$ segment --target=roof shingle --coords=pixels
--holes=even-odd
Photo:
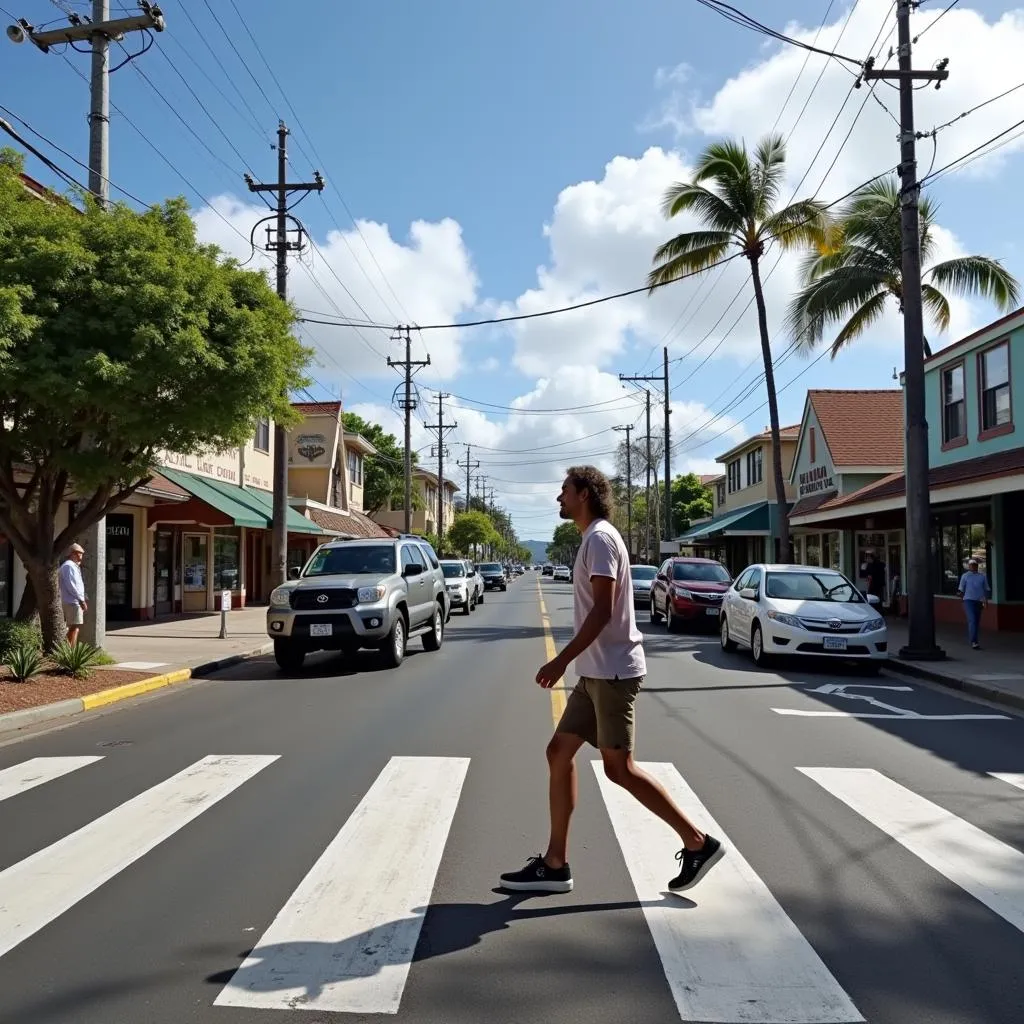
[[[819,422],[835,466],[896,466],[904,463],[903,393],[901,389],[869,390],[831,390],[821,389],[808,391],[808,397]]]
[[[391,536],[385,529],[363,514],[355,511],[332,511],[310,507],[308,511],[309,519],[326,531],[348,537],[383,538]]]

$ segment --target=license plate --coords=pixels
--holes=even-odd
[[[710,616],[716,616],[720,613],[718,608],[706,608],[706,614]]]
[[[332,624],[324,624],[312,623],[309,628],[309,632],[310,636],[332,636],[333,627]]]
[[[829,637],[827,636],[823,638],[823,648],[826,650],[845,651],[847,648],[847,642],[846,638],[838,637]]]

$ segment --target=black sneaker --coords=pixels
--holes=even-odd
[[[704,844],[700,850],[694,851],[683,849],[675,856],[681,863],[680,873],[668,883],[671,891],[679,891],[688,889],[695,885],[702,876],[721,859],[725,852],[720,842],[710,835],[706,835]]]
[[[553,868],[547,865],[542,856],[536,856],[528,862],[524,868],[518,871],[503,873],[500,877],[500,886],[505,889],[516,891],[530,891],[560,893],[567,893],[573,890],[572,876],[568,863],[560,868]]]

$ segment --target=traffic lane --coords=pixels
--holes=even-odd
[[[421,714],[394,714],[380,727],[367,726],[372,700],[408,704],[411,688],[392,687],[393,677],[430,687],[425,671],[374,675],[372,688],[340,691],[361,714],[330,717],[323,712],[338,703],[317,679],[314,711],[294,714],[289,726],[279,720],[282,703],[259,676],[195,690],[185,719],[168,703],[131,711],[139,741],[96,766],[99,772],[77,796],[96,810],[142,789],[154,777],[207,752],[229,730],[231,749],[287,751],[259,775],[0,960],[0,985],[13,1015],[42,1024],[70,1019],[89,1024],[143,1016],[156,1023],[251,1020],[249,1012],[211,1003],[393,754],[459,755],[472,759],[430,903],[402,1007],[403,1020],[575,1020],[581,1005],[598,1021],[618,1019],[638,1005],[648,1019],[669,1019],[672,1004],[650,938],[619,856],[590,778],[580,786],[590,806],[575,826],[577,872],[594,883],[595,894],[583,903],[570,897],[527,901],[492,892],[499,871],[518,866],[542,844],[547,830],[545,745],[551,729],[551,696],[534,685],[531,674],[543,656],[543,642],[533,635],[497,645],[451,644],[455,666],[469,667],[484,650],[489,667],[462,690],[450,675],[444,682],[462,695],[458,700],[427,702]],[[540,614],[536,601],[496,608],[494,632],[526,629]],[[44,815],[65,827],[71,810],[62,786],[74,776],[51,784]],[[219,692],[236,686],[252,687],[261,697],[248,709],[221,708]],[[156,768],[163,740],[177,746],[172,765]],[[344,956],[359,932],[338,942],[335,952]],[[158,717],[152,734],[142,732],[142,717]],[[92,727],[82,723],[77,747],[83,749]],[[268,1022],[293,1019],[291,1014],[268,1012]],[[228,725],[211,721],[219,715],[232,716]],[[375,851],[385,862],[394,851]]]
[[[875,769],[1017,850],[1024,848],[1024,794],[986,774],[1024,770],[1022,720],[963,721],[794,718],[776,714],[771,707],[831,708],[840,702],[834,695],[806,692],[828,682],[858,686],[892,682],[820,670],[810,664],[763,672],[742,656],[724,655],[714,637],[660,632],[643,625],[649,672],[638,702],[638,760],[674,762],[743,855],[750,862],[870,1021],[1007,1022],[1019,1020],[1024,991],[1019,965],[1024,949],[1020,932],[796,769],[800,766],[838,766]],[[923,711],[946,714],[988,712],[988,705],[917,685],[911,693],[893,694]]]

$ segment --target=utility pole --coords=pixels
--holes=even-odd
[[[668,349],[666,345],[663,350],[664,422],[664,450],[665,470],[665,518],[664,539],[669,542],[672,538],[672,518],[671,479],[670,464],[671,460],[670,421],[671,411]]]
[[[626,477],[627,499],[627,548],[632,559],[633,555],[632,534],[632,474],[631,451],[631,433],[634,428],[632,424],[612,428],[618,432],[625,432],[626,438]]]
[[[412,381],[415,371],[422,367],[430,365],[430,357],[422,361],[414,361],[411,357],[411,335],[409,327],[399,328],[400,336],[404,336],[405,346],[405,359],[400,361],[388,357],[387,363],[391,367],[401,367],[404,372],[404,399],[399,401],[399,406],[404,412],[404,533],[411,534],[412,504],[412,489],[411,426],[411,414],[418,404],[412,396]]]
[[[436,425],[426,425],[429,430],[436,432],[438,440],[436,451],[438,462],[437,531],[439,546],[443,547],[444,525],[444,458],[447,453],[447,449],[444,443],[445,435],[457,427],[457,422],[444,423],[444,400],[452,396],[448,394],[438,394],[438,421]]]
[[[466,443],[466,454],[464,463],[457,461],[457,466],[465,469],[466,475],[466,488],[465,492],[466,512],[471,511],[471,470],[480,468],[480,461],[475,462],[471,461],[471,445]]]
[[[651,429],[651,400],[650,391],[645,388],[646,442],[646,484],[645,507],[646,512],[645,537],[645,559],[650,564],[651,522],[651,476],[652,470]]]
[[[919,215],[920,184],[918,180],[914,120],[914,82],[935,81],[937,89],[948,76],[948,60],[942,59],[933,69],[913,71],[910,17],[913,0],[897,0],[898,71],[874,70],[872,59],[868,59],[862,76],[864,80],[897,79],[900,96],[900,148],[902,264],[902,300],[904,324],[907,560],[908,642],[900,651],[900,657],[916,660],[941,660],[946,654],[935,642],[935,621],[929,569],[930,502],[928,440],[924,378],[924,348]]]
[[[275,220],[274,232],[268,226],[265,250],[276,253],[276,287],[278,296],[286,302],[288,273],[287,258],[289,251],[299,251],[303,248],[301,223],[295,221],[298,237],[294,242],[289,239],[289,198],[293,192],[323,191],[324,182],[318,170],[314,172],[314,181],[294,183],[287,182],[287,139],[289,131],[284,122],[279,120],[277,136],[278,175],[276,183],[256,183],[248,173],[243,176],[250,191],[255,193],[270,192],[276,193],[277,203],[274,215],[263,220]],[[271,578],[273,587],[281,585],[287,579],[287,546],[288,466],[287,431],[282,425],[275,422],[274,430],[273,485],[273,511],[271,545]]]
[[[88,188],[102,208],[109,207],[109,46],[111,41],[120,41],[130,32],[163,31],[166,24],[160,7],[148,2],[139,2],[140,14],[111,20],[109,0],[93,0],[90,19],[69,11],[69,25],[41,32],[23,18],[7,28],[7,36],[12,42],[21,43],[28,39],[44,53],[48,53],[51,47],[89,43],[91,51],[88,174]],[[82,639],[100,648],[105,644],[106,601],[106,521],[105,516],[87,530],[83,540],[87,553],[83,566],[83,578],[89,610],[82,628]]]

